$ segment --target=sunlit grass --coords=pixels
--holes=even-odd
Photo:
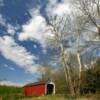
[[[55,95],[51,95],[39,97],[34,97],[22,99],[23,100],[75,100],[75,99],[69,96],[67,96],[63,94],[57,94]]]
[[[22,100],[100,100],[100,95],[99,97],[100,94],[97,94],[93,95],[82,96],[79,98],[73,98],[69,96],[63,95],[56,95],[52,96],[52,95],[40,97],[33,97],[21,99]]]
[[[22,88],[14,87],[0,86],[0,100],[100,100],[100,93],[94,94],[86,94],[82,96],[81,97],[76,99],[71,97],[71,96],[64,94],[49,95],[40,97],[26,97],[24,96]]]

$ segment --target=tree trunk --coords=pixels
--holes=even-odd
[[[63,44],[60,45],[61,53],[62,61],[65,74],[66,80],[66,82],[70,83],[69,84],[69,88],[71,95],[71,96],[75,96],[74,87],[72,83],[72,81],[70,73],[69,66],[68,66],[66,58],[64,49],[62,45]]]
[[[98,36],[100,40],[100,28],[98,28]]]
[[[77,52],[77,57],[79,65],[79,75],[78,79],[77,90],[76,95],[79,96],[80,96],[80,89],[81,81],[81,77],[82,65],[81,61],[80,54],[81,53]]]

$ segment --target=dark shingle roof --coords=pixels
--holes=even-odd
[[[31,86],[39,85],[43,85],[47,83],[43,82],[33,82],[35,83],[30,83],[25,85],[24,87]]]

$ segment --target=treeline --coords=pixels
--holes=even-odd
[[[5,94],[9,94],[18,93],[22,93],[22,88],[18,87],[10,86],[0,86],[0,95]]]
[[[91,93],[100,93],[100,59],[98,60],[97,61],[97,62],[90,67],[92,68],[87,69],[87,70],[82,72],[82,77],[81,80],[82,78],[81,87],[81,92],[82,94]]]
[[[99,59],[90,67],[88,67],[88,69],[83,70],[81,74],[82,74],[80,89],[80,93],[81,95],[88,94],[96,93],[100,93],[100,59]],[[44,68],[44,70],[40,70],[41,76],[38,80],[41,81],[46,81],[50,80],[55,82],[56,88],[56,93],[59,94],[70,94],[69,86],[65,79],[65,77],[64,73],[63,68],[59,67],[61,68],[54,69],[52,66],[45,65]],[[74,81],[73,79],[73,83],[74,85]],[[76,88],[75,86],[74,88]]]

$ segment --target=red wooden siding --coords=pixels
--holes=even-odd
[[[41,96],[45,95],[45,84],[39,84],[37,85],[29,86],[25,86],[24,89],[25,94],[24,92],[25,96],[30,96],[34,95],[37,96]]]

